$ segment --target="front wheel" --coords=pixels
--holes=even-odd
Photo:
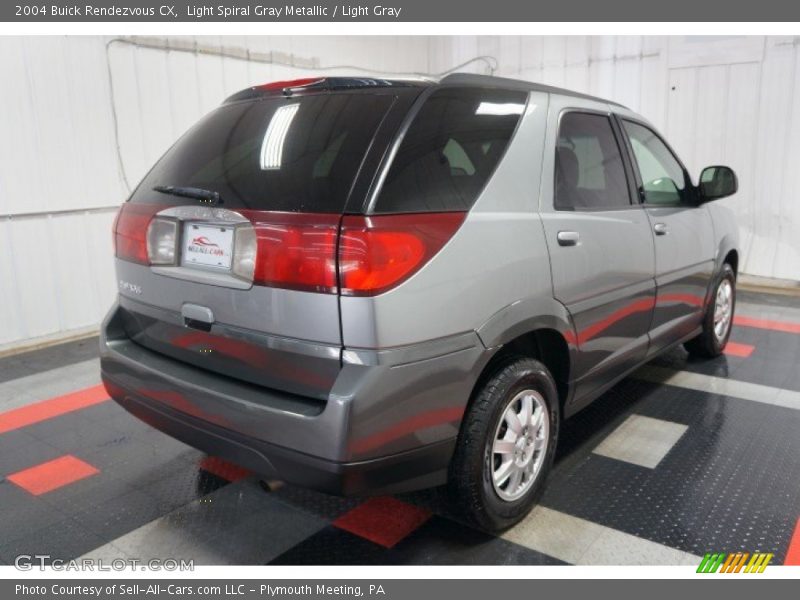
[[[683,345],[690,354],[706,358],[713,358],[719,356],[723,351],[729,339],[732,327],[735,307],[736,285],[735,274],[731,266],[725,263],[717,280],[711,302],[707,308],[703,323],[702,333]]]
[[[521,520],[531,509],[540,497],[553,461],[557,440],[560,414],[556,386],[547,368],[538,361],[527,358],[515,358],[504,364],[481,387],[465,416],[449,475],[449,493],[459,512],[471,522],[484,529],[494,531],[505,529]]]

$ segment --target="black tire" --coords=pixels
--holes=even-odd
[[[732,328],[733,317],[735,313],[736,289],[736,281],[735,274],[731,266],[725,263],[716,279],[703,321],[703,329],[699,335],[685,343],[684,347],[691,355],[704,358],[714,358],[721,355],[729,339]],[[716,334],[714,320],[717,295],[720,288],[726,281],[731,287],[732,293],[730,303],[730,315],[727,330],[721,338]]]
[[[510,527],[526,516],[541,496],[552,464],[557,443],[560,409],[556,385],[547,368],[540,362],[530,358],[516,357],[502,363],[477,391],[473,402],[465,415],[454,456],[450,464],[448,488],[451,503],[460,515],[469,522],[485,530],[498,531]],[[506,411],[513,399],[526,390],[535,390],[546,404],[548,429],[543,460],[535,477],[531,477],[529,486],[521,497],[512,501],[501,498],[495,488],[492,476],[493,462],[496,458],[492,451],[495,436]]]

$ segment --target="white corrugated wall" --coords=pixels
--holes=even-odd
[[[440,72],[480,55],[497,64],[496,73],[561,86],[617,100],[649,117],[668,137],[696,176],[701,167],[711,163],[730,164],[740,175],[741,192],[726,201],[737,212],[743,235],[743,271],[754,275],[800,280],[800,195],[796,182],[800,153],[800,38],[784,37],[579,36],[325,37],[268,37],[225,37],[138,38],[137,45],[99,37],[0,37],[0,222],[0,351],[36,340],[68,335],[95,327],[115,296],[110,230],[116,207],[171,142],[228,94],[254,83],[301,76],[329,66],[368,68],[378,72]],[[486,60],[464,68],[485,73]]]
[[[336,65],[346,66],[331,73],[352,73],[351,67],[362,67],[377,72],[428,72],[429,49],[427,38],[353,36],[348,38],[267,36],[261,37],[186,37],[166,39],[138,38],[135,44],[106,37],[0,37],[0,239],[0,352],[17,346],[86,332],[96,327],[113,300],[116,288],[112,268],[111,228],[117,207],[158,157],[189,126],[228,95],[252,84],[297,77]]]
[[[696,179],[701,168],[712,164],[728,164],[738,172],[741,190],[735,197],[721,201],[736,210],[742,234],[742,271],[754,275],[800,281],[800,56],[800,37],[726,36],[560,36],[538,37],[500,36],[467,36],[432,40],[432,70],[441,70],[477,54],[491,56],[496,60],[496,75],[516,77],[564,87],[615,100],[643,114],[662,130]],[[472,71],[486,72],[482,65],[474,64]]]

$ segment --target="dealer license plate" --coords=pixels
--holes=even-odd
[[[184,225],[183,237],[182,266],[200,266],[223,270],[230,270],[232,263],[234,228],[227,226],[223,226],[190,222]]]

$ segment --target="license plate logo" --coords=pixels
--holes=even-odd
[[[234,231],[232,227],[190,223],[185,225],[182,259],[183,264],[208,267],[227,270],[231,269]]]

